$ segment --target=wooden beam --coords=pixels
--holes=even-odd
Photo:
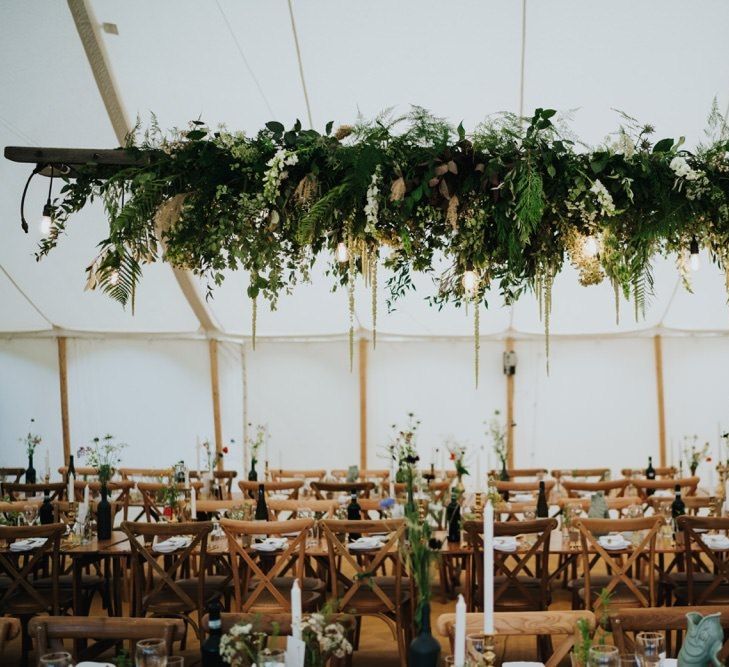
[[[360,431],[360,470],[366,470],[368,467],[367,450],[367,359],[368,341],[362,337],[358,343],[359,388],[359,409]]]
[[[514,393],[515,385],[514,387],[515,375],[506,375],[506,424],[507,446],[507,468],[514,468]],[[512,338],[508,337],[505,342],[505,351],[509,352],[514,350],[514,342]]]
[[[221,453],[223,448],[221,418],[219,386],[218,342],[216,339],[210,339],[209,345],[211,380],[215,443],[216,452]],[[222,471],[223,467],[222,458],[218,458],[218,469]]]
[[[153,153],[152,151],[131,151],[124,149],[55,148],[43,147],[27,147],[7,146],[4,150],[4,157],[9,160],[20,163],[39,164],[52,164],[72,166],[93,165],[103,165],[124,167],[129,166],[142,166],[150,163]]]
[[[67,465],[71,451],[70,427],[69,418],[68,399],[67,376],[67,339],[64,337],[57,337],[57,344],[59,373],[61,417],[62,425],[63,459],[64,465]]]
[[[654,335],[654,351],[656,379],[658,417],[659,449],[659,465],[662,467],[666,466],[666,433],[665,410],[662,345],[662,339],[660,334]]]

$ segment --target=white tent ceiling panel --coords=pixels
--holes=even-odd
[[[564,110],[577,109],[572,126],[579,138],[590,143],[600,143],[609,131],[616,129],[620,119],[613,109],[620,109],[641,121],[655,125],[659,136],[686,136],[690,146],[702,140],[708,112],[714,97],[725,107],[729,100],[729,44],[725,38],[729,17],[729,4],[716,0],[688,6],[681,0],[638,3],[628,0],[588,4],[579,0],[558,0],[554,2],[528,2],[526,51],[525,112],[539,106]]]
[[[6,332],[23,332],[48,330],[52,327],[44,318],[20,292],[4,272],[0,268],[0,330]]]

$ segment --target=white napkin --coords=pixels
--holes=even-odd
[[[161,542],[157,542],[153,547],[153,551],[160,553],[171,553],[179,549],[189,546],[192,538],[183,536],[175,536]]]
[[[253,543],[252,548],[255,550],[265,552],[272,552],[280,550],[286,547],[288,540],[282,537],[271,537],[261,542]]]
[[[17,540],[10,545],[10,551],[15,552],[20,552],[29,551],[40,547],[45,544],[47,538],[29,538],[21,540]]]
[[[359,550],[374,549],[382,547],[383,543],[381,536],[363,536],[352,542],[348,545],[350,549]]]
[[[517,550],[518,546],[516,537],[512,536],[503,536],[501,537],[495,537],[493,540],[493,545],[495,550],[503,552],[513,552]]]
[[[703,542],[711,549],[718,549],[720,550],[729,549],[729,539],[726,535],[720,534],[703,534],[702,537]]]
[[[113,663],[103,662],[87,661],[84,661],[76,663],[76,667],[114,667]]]
[[[513,661],[511,662],[503,662],[501,667],[544,667],[544,663],[539,662],[517,661]]]
[[[622,535],[617,536],[613,535],[611,536],[600,536],[598,540],[599,544],[604,548],[610,550],[621,550],[630,547],[631,543]]]

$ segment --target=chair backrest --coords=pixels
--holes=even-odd
[[[334,518],[338,505],[337,501],[327,500],[321,500],[313,498],[307,499],[271,500],[267,502],[268,508],[277,520],[282,513],[289,513],[291,519],[298,518],[298,512],[307,509],[322,515],[322,518]]]
[[[631,480],[638,492],[641,498],[647,499],[649,490],[655,491],[660,490],[668,490],[673,491],[675,485],[680,485],[682,496],[695,496],[700,479],[697,475],[693,477],[672,479],[657,479],[653,480],[641,479],[635,479]]]
[[[569,478],[574,480],[578,479],[597,478],[595,481],[604,481],[611,473],[611,468],[579,468],[577,469],[553,469],[550,473],[553,478],[558,479],[562,479]]]
[[[368,498],[375,487],[374,482],[312,482],[311,487],[316,497],[320,499],[331,499],[334,494],[347,494],[356,493],[360,496]]]
[[[164,618],[120,618],[89,616],[44,616],[31,619],[29,626],[29,635],[37,640],[36,653],[40,655],[54,651],[65,650],[63,640],[73,640],[74,647],[80,643],[74,640],[85,640],[93,638],[96,643],[79,654],[74,654],[75,660],[93,659],[108,645],[127,640],[130,644],[130,652],[133,656],[136,642],[143,639],[156,638],[165,640],[168,655],[172,654],[173,642],[182,640],[185,633],[185,627],[182,619]]]
[[[324,469],[301,470],[287,469],[270,469],[269,473],[273,481],[301,480],[310,482],[313,481],[322,481],[326,475],[326,470]]]
[[[390,471],[386,469],[372,469],[368,470],[359,470],[357,480],[359,482],[373,481],[380,482],[389,478],[390,474]],[[345,482],[350,470],[343,469],[333,469],[331,471],[331,475],[337,482]]]
[[[433,502],[441,502],[446,501],[451,487],[451,481],[442,481],[428,480],[427,486],[424,490],[431,494]],[[407,489],[407,483],[395,483],[394,486],[395,493],[397,496],[404,495]],[[389,493],[389,481],[382,482],[382,491]]]
[[[658,467],[654,468],[657,478],[675,478],[678,473],[678,468],[671,466],[664,467]],[[641,478],[645,478],[645,468],[623,468],[620,472],[624,477]]]
[[[139,468],[123,467],[125,468],[120,468],[118,472],[123,480],[142,481],[147,481],[164,479],[169,478],[173,471],[171,468]]]
[[[141,496],[143,508],[143,513],[147,522],[159,522],[164,513],[164,508],[162,507],[159,494],[169,487],[170,485],[158,482],[137,482],[136,487]],[[179,497],[189,500],[190,488],[185,488],[184,484],[175,484]]]
[[[614,510],[619,514],[628,507],[635,505],[640,505],[637,497],[609,497],[605,499],[608,510]],[[578,507],[584,512],[588,511],[592,501],[591,498],[562,498],[557,501],[557,505],[561,508],[568,507]]]
[[[227,500],[232,499],[232,487],[234,479],[237,477],[237,471],[233,470],[213,470],[213,479],[217,481],[219,487],[222,492],[222,496],[221,500]],[[190,479],[200,479],[199,471],[190,470],[189,475]]]
[[[25,469],[21,467],[13,468],[15,467],[0,467],[0,477],[6,481],[2,483],[7,483],[8,481],[12,483],[16,483],[20,482],[21,477],[25,474]],[[6,479],[6,478],[15,477],[11,480]]]
[[[602,605],[601,601],[593,602],[594,594],[592,568],[601,562],[605,567],[610,580],[602,589],[611,594],[618,586],[630,593],[633,599],[642,607],[652,607],[655,602],[655,548],[656,538],[663,523],[662,517],[651,516],[632,519],[597,519],[579,518],[575,523],[580,532],[585,589],[585,607],[596,612]],[[630,552],[606,550],[599,542],[599,536],[612,532],[625,533],[640,533],[640,540]],[[641,555],[647,556],[648,593],[641,589],[630,574]]]
[[[567,480],[562,481],[562,485],[570,497],[579,497],[581,493],[590,493],[603,492],[606,497],[622,497],[628,483],[628,479],[619,479],[617,480],[609,480],[592,482]]]
[[[544,477],[548,474],[548,470],[545,468],[511,468],[506,470],[511,482],[519,478],[535,478]],[[494,469],[489,471],[488,470],[488,475],[494,479],[498,480],[502,471],[499,469]]]
[[[535,535],[536,539],[526,551],[503,552],[494,549],[494,575],[500,578],[494,587],[494,605],[498,608],[501,599],[508,596],[525,606],[536,610],[545,609],[548,603],[547,589],[549,581],[549,548],[551,533],[558,525],[557,519],[551,518],[527,521],[494,523],[494,537],[525,535]],[[463,527],[467,542],[473,551],[470,585],[467,593],[469,602],[474,601],[474,585],[478,584],[478,590],[483,591],[483,575],[484,571],[483,552],[483,521],[465,521]],[[539,578],[539,587],[531,586],[525,583],[527,572],[532,579]]]
[[[207,547],[208,536],[213,526],[210,522],[152,523],[124,521],[121,525],[121,529],[127,536],[132,552],[132,576],[135,593],[135,616],[145,616],[145,599],[152,598],[158,594],[171,594],[185,611],[197,610],[200,615],[203,613]],[[191,536],[190,545],[178,549],[166,555],[164,561],[160,563],[160,554],[154,550],[154,538],[161,540],[180,536]],[[200,566],[198,571],[196,592],[191,595],[188,588],[181,587],[177,581],[189,566],[193,555],[199,558]]]
[[[0,618],[0,654],[1,656],[6,644],[14,639],[19,635],[21,628],[19,620],[15,618],[5,617],[7,618]]]
[[[688,496],[683,499],[687,514],[694,516],[698,515],[703,510],[707,510],[710,512],[716,511],[717,505],[721,503],[721,499],[711,496]],[[673,497],[659,496],[652,495],[646,499],[646,503],[654,509],[654,511],[658,511],[661,506],[665,504],[672,505]]]
[[[712,596],[716,594],[718,588],[723,586],[725,591],[729,581],[729,561],[726,557],[726,551],[714,551],[702,540],[702,534],[708,531],[718,531],[729,535],[729,517],[712,517],[680,516],[677,521],[679,530],[683,533],[688,599],[688,604],[693,605],[709,604]],[[712,573],[713,579],[709,582],[702,582],[700,587],[695,585],[695,579],[697,564],[697,559],[709,565],[708,571]]]
[[[404,540],[406,524],[404,519],[379,520],[365,520],[356,521],[340,520],[325,520],[321,522],[322,531],[327,543],[332,591],[332,597],[338,601],[339,608],[347,612],[353,605],[353,600],[359,591],[371,591],[380,601],[388,613],[397,613],[402,596],[402,569],[401,550]],[[384,534],[382,546],[369,552],[366,559],[359,558],[357,553],[349,550],[345,535],[351,533],[363,535]],[[392,561],[394,585],[385,589],[378,584],[375,574],[387,559]]]
[[[223,518],[220,523],[228,539],[229,552],[232,564],[234,595],[236,611],[245,612],[254,611],[262,606],[262,601],[266,599],[265,608],[271,610],[270,596],[280,612],[291,612],[289,592],[282,592],[275,586],[274,578],[279,577],[293,565],[294,576],[299,579],[303,590],[303,580],[307,534],[309,529],[314,525],[313,519],[300,519],[284,521],[237,521]],[[252,538],[259,536],[288,536],[294,533],[288,540],[286,547],[279,552],[265,552],[265,557],[276,559],[272,566],[269,560],[263,567],[258,552],[242,545],[242,538],[246,536]],[[251,591],[249,585],[253,578],[255,586]]]
[[[539,636],[566,637],[559,645],[555,646],[552,654],[545,663],[545,667],[558,667],[571,651],[579,634],[577,623],[581,620],[585,620],[591,635],[596,626],[595,615],[589,611],[561,611],[513,612],[495,612],[494,617],[494,626],[496,634],[503,637],[514,636]],[[447,613],[439,616],[436,620],[436,630],[440,635],[448,637],[453,650],[455,631],[455,613]],[[466,635],[483,633],[483,613],[467,613],[466,618]]]
[[[3,488],[5,493],[13,501],[21,500],[28,496],[43,496],[45,489],[49,491],[52,500],[59,500],[65,498],[67,487],[63,482],[39,483],[34,484],[18,483],[4,483]]]
[[[9,552],[0,552],[0,574],[7,577],[7,585],[0,587],[0,614],[7,613],[8,609],[12,609],[13,599],[20,595],[30,601],[24,610],[30,613],[59,613],[59,595],[58,579],[60,572],[60,561],[59,552],[61,539],[67,528],[62,524],[55,523],[41,526],[0,526],[0,542],[10,543],[30,538],[45,539],[43,543],[31,551],[23,552],[25,559],[18,561]],[[51,595],[50,599],[33,586],[33,579],[39,572],[45,572],[46,565],[50,565]]]
[[[687,630],[687,613],[697,613],[703,616],[720,612],[720,621],[726,636],[729,629],[729,606],[710,605],[712,606],[668,607],[645,609],[619,609],[608,614],[614,644],[618,647],[620,654],[635,653],[635,635],[640,631],[655,632],[666,631],[666,657],[676,657],[680,648],[680,643],[676,643],[675,647],[671,646],[672,635],[671,631]],[[725,665],[729,656],[729,642],[725,642],[719,654],[720,659]]]
[[[267,481],[257,481],[240,480],[237,484],[245,496],[251,496],[255,498],[258,492],[259,486],[263,486],[265,496],[267,501],[271,494],[278,494],[285,495],[290,499],[294,499],[298,498],[299,491],[304,485],[304,480],[294,480],[277,482]]]
[[[75,476],[77,481],[93,481],[87,478],[97,478],[99,473],[98,468],[80,466],[75,468]],[[58,468],[59,473],[65,480],[69,468],[65,465]]]
[[[493,486],[499,493],[510,492],[530,492],[534,493],[538,492],[540,482],[535,480],[526,482],[500,481],[493,481]],[[556,482],[553,480],[544,480],[546,494],[549,495]]]

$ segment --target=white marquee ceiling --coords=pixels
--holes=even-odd
[[[579,0],[527,1],[523,41],[521,2],[403,0],[292,2],[313,125],[351,121],[359,111],[368,117],[391,105],[401,110],[413,102],[470,127],[491,112],[546,106],[574,112],[572,125],[582,140],[598,142],[619,123],[614,107],[656,125],[659,136],[686,135],[689,146],[699,142],[714,95],[724,109],[729,101],[729,3],[718,0],[687,4],[681,0],[586,2]],[[287,0],[158,0],[90,1],[98,22],[116,23],[119,35],[101,33],[122,102],[130,118],[156,113],[161,127],[181,126],[194,117],[253,132],[272,117],[287,123],[308,117]],[[20,193],[30,169],[0,160],[0,333],[49,332],[54,327],[75,332],[198,335],[200,325],[167,265],[147,267],[133,317],[103,295],[84,291],[84,268],[92,258],[105,225],[101,209],[93,206],[76,217],[60,247],[40,264],[31,257],[40,233],[32,223],[41,210],[48,181],[35,179],[27,197],[31,234],[21,234],[18,215]],[[0,145],[112,147],[117,144],[66,1],[29,0],[0,4]],[[636,335],[655,331],[729,333],[729,319],[723,275],[705,257],[694,279],[694,295],[683,291],[671,260],[656,261],[656,291],[644,320],[635,323],[630,304],[623,302],[620,325],[616,325],[612,289],[606,285],[581,289],[571,268],[556,281],[551,329],[554,335]],[[331,293],[321,265],[312,282],[281,298],[277,312],[259,308],[259,336],[343,336],[348,326],[346,293]],[[431,278],[422,276],[394,314],[386,314],[384,289],[380,293],[378,331],[395,336],[469,336],[473,331],[472,317],[457,309],[430,310],[423,298],[433,291]],[[543,332],[534,298],[526,296],[511,310],[495,294],[481,319],[482,335],[539,335]],[[246,336],[250,332],[251,306],[245,296],[246,276],[235,273],[207,304],[223,335]],[[357,324],[371,328],[369,296],[363,287],[357,291]],[[204,297],[204,281],[196,282]]]

